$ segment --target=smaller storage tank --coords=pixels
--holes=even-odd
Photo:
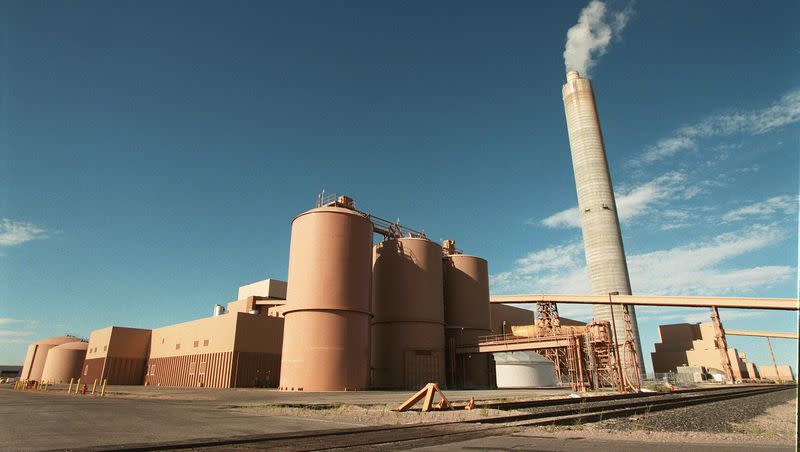
[[[489,295],[488,262],[480,257],[461,254],[445,255],[443,261],[445,318],[446,328],[446,345],[448,349],[447,375],[449,387],[472,388],[484,388],[489,386],[489,362],[488,355],[483,353],[467,354],[456,354],[454,348],[461,345],[477,344],[480,337],[491,334],[491,325]]]
[[[595,321],[586,325],[590,340],[593,343],[613,343],[611,335],[611,326],[609,321]]]
[[[517,351],[513,352],[494,353],[497,384],[497,388],[523,388],[552,387],[556,386],[556,380],[554,363],[540,354],[530,351]]]
[[[442,268],[442,248],[437,244],[425,238],[402,238],[385,240],[373,248],[373,309],[374,317],[372,323],[372,387],[378,389],[418,389],[430,382],[445,386],[444,318]]]
[[[83,364],[85,359],[88,347],[88,342],[69,342],[52,348],[48,352],[41,379],[42,382],[55,383],[67,383],[73,378],[76,380],[81,377]]]
[[[64,343],[75,342],[79,342],[80,339],[69,336],[55,337],[40,340],[33,343],[29,346],[24,363],[20,379],[31,381],[41,381],[42,374],[45,364],[48,352],[53,348]]]

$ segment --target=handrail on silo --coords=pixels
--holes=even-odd
[[[324,190],[317,196],[316,207],[342,207],[350,209],[361,214],[373,223],[374,232],[382,235],[387,238],[427,238],[426,233],[399,224],[399,220],[395,222],[390,221],[369,213],[361,211],[355,208],[355,204],[352,198],[334,193],[330,193],[326,194]]]

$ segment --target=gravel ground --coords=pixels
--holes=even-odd
[[[597,424],[617,430],[686,431],[713,432],[718,433],[724,432],[731,433],[742,431],[736,424],[756,417],[766,412],[768,408],[797,399],[797,393],[796,389],[791,389],[772,393],[740,398],[652,413],[627,418],[613,419]]]
[[[724,444],[751,445],[755,448],[772,447],[781,450],[796,450],[797,406],[797,391],[793,389],[778,392],[653,413],[646,416],[606,420],[602,422],[569,426],[531,427],[518,432],[519,436],[535,436],[553,437],[565,440],[626,441],[666,444],[680,443],[684,444],[718,446]]]
[[[545,406],[515,410],[501,410],[481,408],[473,410],[437,411],[423,413],[418,410],[421,403],[416,406],[416,411],[401,412],[392,411],[397,405],[381,404],[341,404],[303,405],[271,404],[230,406],[231,410],[266,416],[283,416],[347,422],[365,425],[391,425],[454,421],[478,420],[482,418],[504,416],[519,414],[541,413],[554,410],[580,409],[585,406],[582,402],[555,406]],[[633,430],[643,430],[640,419],[620,419],[610,428]],[[606,405],[612,408],[615,404],[631,402],[629,400],[611,400],[592,403],[595,405]],[[670,410],[669,413],[687,411],[688,415],[680,414],[681,417],[687,416],[688,422],[694,422],[690,419],[694,412],[689,409]],[[662,396],[680,398],[679,394],[658,394]],[[655,417],[658,413],[653,413],[647,417]]]
[[[270,405],[241,407],[233,409],[251,414],[257,414],[267,416],[282,416],[306,418],[344,422],[366,425],[392,425],[426,423],[433,422],[464,421],[511,414],[519,414],[522,412],[487,409],[444,411],[434,411],[426,413],[419,411],[396,412],[392,411],[397,405],[377,405],[367,406],[345,405],[320,409],[308,407],[290,407]]]

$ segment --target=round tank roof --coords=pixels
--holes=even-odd
[[[479,259],[488,263],[488,261],[484,258],[479,256],[466,254],[451,254],[444,257],[451,258],[468,258]]]
[[[49,345],[54,346],[74,342],[78,342],[82,341],[79,338],[67,336],[63,336],[59,337],[53,337],[44,339],[34,342],[35,345]]]
[[[441,245],[435,242],[434,242],[427,238],[421,237],[401,237],[397,238],[393,237],[391,238],[387,238],[378,243],[383,243],[393,241],[402,241],[417,240],[431,242],[437,246],[441,248]]]
[[[320,207],[311,209],[300,214],[295,217],[292,222],[293,223],[299,218],[306,215],[314,213],[320,213],[324,212],[329,213],[336,213],[356,216],[364,219],[368,219],[365,215],[358,211],[351,209],[340,207]]]
[[[88,342],[79,341],[77,342],[70,342],[62,344],[52,348],[50,352],[57,350],[88,350]]]

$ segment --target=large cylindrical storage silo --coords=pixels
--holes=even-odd
[[[79,342],[80,339],[68,336],[43,339],[35,342],[29,346],[24,363],[20,379],[32,381],[41,381],[43,371],[48,353],[51,349],[59,345],[72,342]]]
[[[444,257],[444,302],[445,308],[446,342],[448,348],[447,371],[448,382],[451,387],[468,388],[484,388],[489,386],[489,359],[487,354],[456,354],[454,348],[463,345],[477,344],[479,337],[490,335],[491,327],[489,297],[488,264],[484,258],[460,254],[454,254]]]
[[[77,380],[83,374],[81,372],[88,348],[88,342],[70,342],[55,347],[49,350],[46,360],[41,378],[43,382],[56,383],[67,383],[73,378]]]
[[[401,238],[386,240],[376,245],[373,250],[373,269],[372,370],[372,387],[378,389],[418,389],[430,382],[445,386],[444,314],[443,297],[442,250],[438,244],[423,238]]]
[[[369,384],[372,247],[373,224],[360,212],[340,207],[320,207],[301,214],[292,223],[284,333],[281,366],[280,386],[282,390],[322,391],[365,390]]]

